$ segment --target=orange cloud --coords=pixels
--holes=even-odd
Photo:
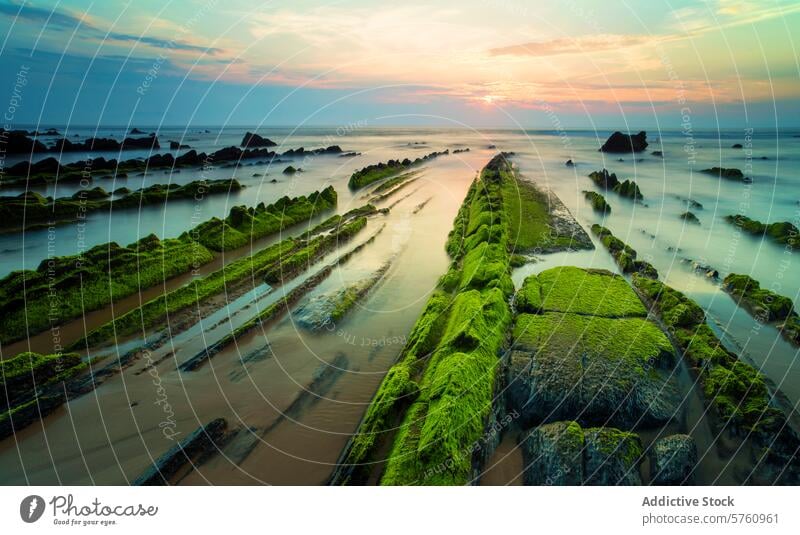
[[[561,38],[542,41],[538,41],[490,49],[489,54],[493,56],[504,56],[508,55],[521,56],[545,56],[580,53],[585,54],[600,51],[604,51],[643,45],[652,43],[654,40],[653,36],[633,35],[621,35],[601,34],[601,35],[572,38]]]

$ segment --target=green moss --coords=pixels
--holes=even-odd
[[[91,332],[81,341],[75,344],[76,347],[92,346],[118,337],[127,336],[156,325],[163,325],[168,317],[188,308],[195,306],[212,296],[225,292],[227,286],[248,279],[256,279],[263,275],[263,270],[276,262],[285,254],[297,247],[298,243],[295,239],[289,238],[249,256],[239,259],[208,275],[194,279],[186,285],[153,299],[101,326]]]
[[[632,280],[634,285],[646,298],[649,302],[653,303],[656,309],[660,314],[668,327],[687,327],[699,325],[705,322],[705,314],[700,306],[680,292],[656,280],[634,275]]]
[[[449,149],[441,152],[433,152],[423,157],[417,158],[413,161],[407,158],[403,160],[390,160],[387,162],[383,162],[365,167],[353,173],[348,182],[349,188],[354,190],[361,188],[398,173],[406,169],[442,155],[449,154]]]
[[[705,322],[705,317],[698,305],[679,292],[657,281],[634,276],[634,284],[659,313],[672,332],[678,344],[697,372],[705,394],[720,416],[747,430],[767,429],[781,413],[770,407],[771,397],[763,376],[751,366],[741,361],[727,350]],[[749,287],[749,282],[736,277],[732,282],[739,287]]]
[[[654,279],[658,279],[658,271],[648,262],[637,259],[637,252],[613,235],[610,230],[595,223],[591,228],[603,244],[609,251],[623,273],[637,273],[646,277]]]
[[[606,201],[603,195],[600,194],[593,191],[584,191],[584,196],[590,203],[593,209],[598,212],[605,214],[610,213],[611,209],[610,205]]]
[[[542,308],[542,303],[541,286],[538,279],[535,275],[531,275],[524,280],[522,287],[517,293],[515,299],[515,307],[518,312],[537,313],[541,312]]]
[[[45,260],[35,271],[19,271],[11,273],[0,282],[0,303],[7,314],[0,328],[0,341],[5,343],[32,335],[101,307],[186,272],[213,259],[213,254],[205,247],[190,240],[177,239],[161,240],[152,235],[123,248],[115,243],[99,245],[80,255]]]
[[[749,218],[743,215],[727,215],[725,219],[747,233],[761,237],[766,237],[775,242],[793,247],[800,245],[800,236],[798,233],[798,228],[793,224],[789,222],[778,222],[767,224]]]
[[[747,310],[766,321],[783,320],[791,316],[796,316],[792,300],[766,289],[761,288],[759,282],[747,275],[730,273],[723,281],[723,288],[740,302],[744,304]]]
[[[331,244],[349,237],[352,232],[364,227],[359,217],[352,218],[349,213],[344,216],[335,216],[324,222],[299,238],[288,238],[253,254],[231,262],[220,269],[203,277],[194,278],[190,283],[149,301],[141,306],[122,315],[92,331],[82,340],[75,344],[76,347],[92,346],[117,337],[130,335],[153,326],[165,324],[167,318],[191,307],[196,307],[204,300],[227,291],[229,286],[248,280],[257,280],[266,276],[270,273],[281,273],[275,269],[284,258],[291,257],[298,250],[308,251],[312,249],[318,252],[329,249]],[[362,214],[365,210],[353,210],[351,214]],[[321,236],[317,234],[330,231],[332,229],[332,233]],[[356,221],[354,226],[349,225],[348,221]],[[340,236],[339,230],[348,234]]]
[[[800,345],[800,317],[793,315],[787,318],[785,322],[779,326],[781,332],[787,339],[795,344]]]
[[[553,227],[550,211],[550,202],[546,193],[541,191],[532,183],[517,179],[510,168],[499,171],[502,187],[502,200],[504,211],[508,220],[508,229],[511,246],[517,252],[533,251],[538,249],[565,248],[575,244],[572,236],[559,235]]]
[[[111,194],[100,187],[79,191],[69,197],[54,199],[32,192],[27,192],[14,197],[0,197],[0,228],[21,230],[42,223],[66,221],[74,221],[87,213],[112,207],[117,210],[161,203],[169,200],[188,199],[203,199],[209,195],[238,191],[243,187],[236,179],[194,181],[184,185],[172,184],[155,184],[133,192],[127,191],[121,196],[111,201]]]
[[[407,390],[398,386],[412,381],[419,389],[412,404],[408,407],[391,402],[373,403],[348,453],[346,463],[351,465],[371,458],[377,447],[373,437],[379,436],[391,441],[391,452],[381,479],[382,484],[464,484],[470,476],[472,463],[472,448],[482,434],[491,411],[499,352],[505,341],[505,333],[511,317],[508,299],[514,289],[510,276],[509,218],[505,216],[501,187],[505,179],[514,178],[509,163],[502,157],[495,157],[470,188],[460,209],[448,240],[447,249],[454,261],[449,271],[440,280],[440,291],[432,296],[410,335],[400,361],[383,382],[376,399],[386,399],[385,393]],[[389,421],[398,423],[397,433],[391,433],[386,427]]]
[[[477,288],[500,288],[506,296],[510,296],[514,291],[514,286],[510,276],[509,256],[504,246],[500,244],[491,244],[487,242],[482,242],[467,253],[463,260],[462,277],[460,286],[462,290]]]
[[[591,441],[594,448],[602,454],[609,457],[614,456],[618,458],[626,465],[630,467],[635,467],[639,462],[643,455],[643,450],[641,441],[636,433],[621,430],[609,427],[601,427],[597,428],[590,428],[585,430],[586,440]]]
[[[618,185],[619,181],[615,173],[609,173],[605,168],[600,171],[594,171],[588,175],[591,180],[599,187],[606,189],[611,189]]]
[[[512,254],[509,262],[511,267],[514,268],[520,267],[526,264],[528,260],[525,256],[517,254]]]
[[[504,342],[505,332],[511,316],[504,294],[497,288],[481,292],[473,290],[459,294],[456,298],[441,341],[424,372],[419,398],[407,413],[398,432],[381,484],[464,484],[470,477],[473,448],[479,441],[491,409],[498,361],[497,354]]]
[[[385,376],[376,394],[368,408],[358,432],[354,437],[347,455],[347,463],[354,466],[362,465],[369,460],[370,455],[378,442],[388,434],[395,419],[399,416],[401,408],[407,407],[418,395],[419,386],[412,380],[412,373],[408,365],[401,363],[392,367]]]
[[[324,235],[310,241],[303,247],[292,249],[288,255],[282,257],[273,265],[264,269],[263,276],[266,282],[271,284],[282,283],[293,278],[316,262],[331,250],[356,234],[366,226],[367,218],[362,216],[340,226],[335,233]]]
[[[638,186],[634,181],[626,180],[618,184],[613,187],[613,190],[621,196],[627,198],[637,200],[643,199],[643,196]]]
[[[405,173],[399,176],[390,179],[378,185],[372,192],[374,194],[386,192],[399,185],[404,183],[408,181],[415,176],[416,172],[411,172],[409,173]]]
[[[308,196],[294,199],[284,198],[269,206],[260,205],[256,208],[234,207],[226,220],[213,219],[198,226],[175,239],[160,240],[153,234],[123,248],[114,242],[95,246],[82,255],[59,257],[43,261],[36,270],[17,271],[0,280],[0,305],[9,313],[0,327],[0,342],[6,343],[32,335],[143,290],[158,285],[171,278],[188,272],[213,260],[214,252],[249,244],[253,239],[277,232],[289,225],[299,223],[335,206],[337,196],[332,187]]]
[[[664,334],[656,325],[642,318],[612,318],[548,312],[541,314],[518,314],[513,333],[514,342],[518,347],[537,352],[537,358],[553,358],[561,361],[568,355],[573,355],[572,360],[582,361],[581,367],[590,371],[593,365],[599,370],[600,360],[613,363],[624,362],[624,367],[614,363],[611,369],[619,369],[617,380],[625,380],[623,374],[630,378],[643,375],[655,364],[671,360],[672,346]]]
[[[780,417],[780,412],[770,407],[771,396],[766,385],[764,376],[752,367],[740,361],[735,361],[729,367],[715,366],[704,376],[703,390],[707,398],[712,400],[723,418],[731,419],[743,424],[747,430],[754,430],[760,426],[769,423],[761,420]]]
[[[546,311],[567,312],[609,317],[623,317],[646,316],[646,309],[624,278],[604,270],[589,270],[568,266],[544,270],[538,277],[541,287],[542,309]]]
[[[80,371],[85,367],[78,353],[60,353],[45,355],[32,352],[23,352],[11,358],[0,361],[0,389],[4,393],[0,398],[0,408],[14,408],[21,403],[36,395],[37,389],[53,382],[67,379]]]
[[[228,217],[223,220],[214,218],[195,227],[188,235],[210,249],[217,251],[224,251],[250,244],[253,240],[279,232],[288,227],[308,220],[336,206],[337,195],[334,189],[330,186],[324,190],[313,193],[307,197],[303,196],[292,199],[285,197],[268,206],[261,204],[255,208],[247,208],[243,206],[236,206],[232,208]]]
[[[409,335],[403,354],[409,362],[415,362],[419,359],[431,353],[441,341],[449,315],[449,310],[452,300],[452,296],[436,290],[429,299],[424,310],[416,322]]]

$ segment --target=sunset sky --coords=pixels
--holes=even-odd
[[[800,127],[800,75],[795,38],[800,36],[800,2],[769,0],[693,0],[605,2],[484,0],[451,2],[191,0],[138,0],[130,2],[90,0],[0,1],[0,27],[4,101],[14,93],[15,73],[25,69],[27,82],[13,124],[141,124],[336,125],[365,120],[382,123],[552,128],[556,121],[567,127],[603,127],[624,123],[634,127],[680,128],[688,113],[695,128],[754,126]]]

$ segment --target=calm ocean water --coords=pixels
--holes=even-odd
[[[50,255],[73,254],[109,240],[125,245],[151,233],[170,238],[211,217],[224,217],[233,205],[269,203],[285,195],[300,196],[332,184],[340,194],[339,213],[364,203],[363,192],[350,193],[345,183],[355,169],[392,158],[412,158],[443,149],[471,148],[470,152],[439,158],[426,165],[419,188],[408,187],[410,196],[386,221],[388,232],[354,263],[341,267],[318,292],[328,292],[366,276],[389,258],[395,261],[389,278],[364,309],[357,312],[346,335],[307,336],[288,320],[269,335],[272,349],[290,357],[251,379],[255,392],[227,389],[220,399],[211,394],[217,380],[215,373],[197,374],[196,395],[186,394],[186,411],[216,415],[220,406],[229,407],[238,417],[255,418],[252,407],[262,398],[290,400],[295,388],[314,373],[320,355],[346,351],[351,363],[347,377],[332,395],[339,403],[320,404],[299,429],[279,431],[246,471],[257,472],[259,465],[284,466],[263,481],[291,481],[296,467],[288,459],[326,454],[320,461],[331,462],[328,452],[342,446],[396,352],[385,344],[363,345],[363,340],[387,340],[407,332],[448,260],[441,249],[455,213],[472,178],[497,150],[515,152],[514,161],[526,178],[553,190],[586,229],[601,222],[651,262],[665,281],[703,304],[716,331],[746,359],[761,369],[795,405],[800,399],[800,351],[783,340],[773,326],[758,324],[712,281],[692,271],[690,259],[727,273],[746,273],[800,305],[800,258],[779,245],[741,235],[723,217],[739,213],[764,222],[791,221],[800,227],[800,138],[796,132],[730,130],[721,132],[648,132],[649,150],[638,155],[607,155],[597,150],[611,131],[530,131],[371,127],[367,128],[258,128],[258,133],[278,143],[277,151],[335,145],[361,154],[350,157],[324,155],[291,162],[305,171],[289,178],[281,173],[288,161],[269,166],[247,163],[239,168],[223,167],[203,172],[193,169],[119,178],[96,178],[93,184],[112,190],[123,186],[134,189],[157,183],[186,183],[199,178],[237,178],[247,187],[231,196],[213,196],[200,203],[179,200],[164,206],[90,214],[84,225],[67,224],[54,229],[0,235],[0,275],[36,266]],[[73,452],[68,446],[58,466],[69,473],[68,481],[89,481],[89,473],[105,482],[122,482],[148,460],[138,441],[108,443],[107,437],[98,436],[96,448],[112,448],[92,461],[92,467],[82,466],[80,443]],[[602,217],[584,200],[583,190],[595,189],[587,173],[603,168],[637,182],[645,198],[641,204],[607,193],[612,214]],[[194,128],[159,130],[162,147],[172,139],[206,152],[239,143],[247,128]],[[51,463],[36,463],[35,458],[47,449],[41,437],[28,434],[24,450],[30,464],[20,467],[16,448],[0,448],[0,466],[14,482],[39,465],[37,481],[54,482]],[[518,284],[526,274],[562,264],[617,269],[600,243],[595,251],[549,255],[514,272]],[[712,166],[741,168],[752,180],[751,184],[722,180],[699,171]],[[117,384],[97,390],[108,412],[129,410]],[[188,355],[217,327],[208,323],[185,335],[186,350],[179,345],[170,349]],[[74,430],[72,421],[63,415],[48,418],[51,435],[87,437]],[[124,129],[69,129],[69,136],[123,137]],[[42,187],[39,192],[57,197],[71,195],[81,187],[73,182]],[[100,407],[87,395],[69,406],[92,420]],[[701,225],[687,224],[678,216],[687,209],[687,198],[703,204],[695,210]],[[126,447],[131,464],[125,468],[105,467]],[[238,475],[218,469],[216,482],[244,482]],[[263,337],[243,341],[242,353],[263,344]],[[147,152],[125,151],[122,158],[147,157]],[[329,468],[326,464],[310,481],[323,480]],[[429,199],[434,199],[416,216],[413,209]],[[354,406],[343,419],[342,403]],[[74,152],[67,157],[77,161],[87,155]],[[18,194],[20,189],[4,189],[2,195]],[[123,438],[129,430],[121,424],[117,432]],[[241,366],[234,354],[230,366]],[[576,166],[564,166],[569,158]]]

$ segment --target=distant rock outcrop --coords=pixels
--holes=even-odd
[[[263,137],[255,133],[247,132],[244,136],[240,145],[242,147],[270,147],[278,145],[271,140]]]
[[[646,132],[642,131],[634,135],[624,134],[618,131],[612,134],[602,146],[600,151],[610,153],[632,153],[644,151],[648,145],[646,138]]]
[[[48,149],[45,145],[37,140],[29,138],[26,131],[11,131],[0,128],[0,144],[7,154],[21,154],[35,152],[43,152]]]
[[[129,137],[120,142],[111,138],[89,138],[82,142],[74,143],[65,138],[58,139],[50,150],[54,152],[99,151],[108,151],[131,150],[139,149],[144,150],[152,150],[159,149],[160,145],[157,136],[152,134],[146,137],[134,138]]]

